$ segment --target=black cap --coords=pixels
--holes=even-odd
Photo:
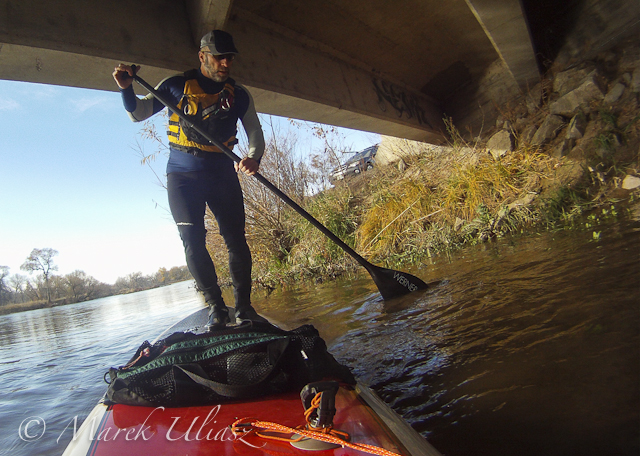
[[[208,47],[210,52],[215,55],[232,54],[238,54],[238,51],[234,45],[232,36],[228,33],[221,30],[213,30],[202,37],[200,45],[200,48]]]

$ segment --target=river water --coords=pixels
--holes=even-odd
[[[593,228],[506,239],[472,248],[408,271],[433,284],[429,290],[384,302],[367,275],[330,283],[304,286],[253,299],[258,310],[288,328],[312,322],[327,341],[331,351],[444,454],[450,456],[511,455],[579,456],[640,454],[640,213],[630,220],[596,228],[601,238],[594,241]],[[190,282],[154,290],[50,309],[0,316],[0,455],[29,456],[61,454],[73,435],[74,420],[79,425],[106,390],[102,378],[108,367],[124,364],[143,339],[152,340],[162,329],[202,306]]]

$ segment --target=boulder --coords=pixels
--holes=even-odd
[[[622,183],[622,187],[623,189],[632,190],[637,188],[640,187],[640,178],[631,175],[627,175],[624,179]]]
[[[558,133],[563,127],[565,123],[561,116],[550,114],[546,118],[531,140],[531,144],[535,146],[541,146],[545,144],[556,137]]]
[[[574,139],[572,140],[580,139],[583,137],[586,130],[587,123],[587,119],[584,113],[580,112],[571,119],[568,130],[566,135],[566,139]]]
[[[622,95],[625,89],[625,85],[618,81],[609,91],[604,98],[604,102],[607,104],[612,104],[619,100]]]
[[[522,146],[527,144],[531,144],[533,138],[536,132],[536,126],[531,124],[526,126],[520,134],[518,139],[519,147],[523,147]]]
[[[640,67],[637,67],[634,71],[632,75],[630,84],[630,88],[632,92],[636,93],[640,92]]]
[[[503,156],[507,153],[512,151],[514,146],[514,138],[511,132],[507,130],[501,130],[490,138],[487,144],[490,153],[495,159],[499,159],[502,155]]]
[[[580,86],[560,98],[555,102],[551,104],[550,109],[551,114],[560,115],[567,117],[571,117],[576,114],[579,110],[588,111],[591,102],[601,100],[605,97],[599,84],[597,72],[593,70]]]
[[[520,118],[516,119],[515,126],[514,126],[516,131],[518,132],[522,132],[530,123],[528,119],[525,117]]]
[[[553,81],[553,91],[561,96],[561,97],[572,91],[580,86],[593,70],[590,68],[575,68],[557,74]]]
[[[557,158],[561,158],[569,154],[575,145],[575,139],[565,139],[555,148],[551,154],[552,157]]]
[[[528,193],[528,194],[514,202],[509,204],[507,207],[509,211],[511,211],[519,207],[526,206],[530,205],[537,197],[537,194],[532,193]]]

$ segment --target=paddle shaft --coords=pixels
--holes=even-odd
[[[369,271],[376,267],[366,260],[310,214],[261,174],[256,172],[253,176],[287,204],[351,256]],[[176,106],[135,73],[137,68],[134,65],[134,74],[133,79],[141,85],[170,110],[196,130],[200,134],[235,162],[239,163],[241,158],[219,141],[211,136],[207,131],[188,117]]]

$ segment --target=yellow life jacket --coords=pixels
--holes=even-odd
[[[235,81],[228,79],[222,91],[216,94],[209,94],[204,92],[198,83],[194,72],[185,73],[186,80],[184,88],[184,94],[177,106],[186,116],[190,117],[216,139],[231,149],[238,142],[236,138],[238,117],[235,113]],[[186,122],[180,119],[174,112],[170,117],[167,134],[170,143],[173,148],[186,152],[192,149],[208,152],[223,152],[212,144]]]

